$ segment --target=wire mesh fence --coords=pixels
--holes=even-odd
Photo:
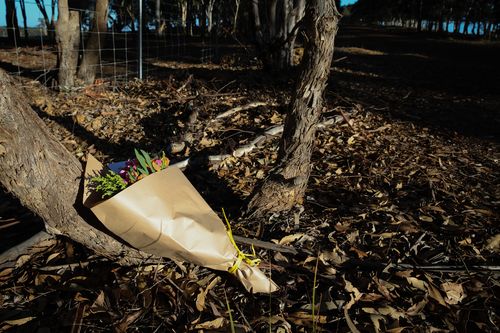
[[[207,34],[202,38],[190,29],[189,33],[182,15],[181,2],[166,3],[162,1],[162,15],[154,17],[138,11],[139,0],[127,3],[134,5],[128,8],[119,5],[127,2],[110,2],[104,28],[99,29],[99,24],[94,24],[99,13],[94,10],[96,6],[86,5],[93,9],[69,7],[69,10],[79,12],[79,40],[72,51],[78,55],[79,65],[86,53],[96,53],[99,60],[87,66],[95,70],[95,82],[107,82],[114,86],[129,82],[140,77],[149,78],[156,75],[164,62],[171,61],[188,61],[202,63],[211,63],[217,52],[217,38],[212,34]],[[56,23],[57,17],[57,1],[9,0],[15,3],[15,24],[8,27],[0,19],[0,67],[12,75],[31,80],[37,80],[50,87],[57,87],[58,51]],[[194,30],[201,25],[197,18]],[[141,14],[144,19],[141,27]]]

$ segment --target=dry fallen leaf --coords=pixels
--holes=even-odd
[[[292,234],[284,237],[277,243],[281,245],[286,245],[298,240],[306,235],[302,233],[298,233],[296,234]]]
[[[205,302],[207,293],[220,281],[220,277],[215,277],[209,284],[206,288],[199,293],[196,300],[196,306],[197,310],[201,312],[205,309]]]
[[[421,301],[414,304],[406,311],[406,314],[409,316],[415,316],[421,313],[427,304],[428,302],[427,296],[421,300]]]
[[[421,221],[428,222],[433,222],[433,218],[429,216],[424,215],[420,215],[419,218]]]
[[[446,304],[441,294],[437,288],[430,282],[423,281],[418,279],[414,277],[408,277],[406,278],[409,284],[418,289],[427,292],[429,296],[435,300],[440,304],[444,306],[446,306]]]
[[[29,316],[31,317],[19,318],[21,319],[7,320],[2,323],[12,326],[18,326],[23,325],[31,321],[37,317]]]
[[[300,311],[289,314],[287,317],[288,320],[293,323],[300,326],[311,327],[313,326],[313,321],[312,312],[307,312]],[[314,322],[321,324],[325,324],[327,321],[327,317],[324,315],[320,315],[316,314],[314,318]]]
[[[226,319],[222,317],[221,317],[213,320],[204,322],[196,325],[195,328],[196,329],[208,329],[206,330],[213,329],[219,329],[225,326],[226,324]]]
[[[382,332],[380,321],[384,322],[385,324],[385,317],[376,314],[372,314],[371,313],[370,318],[374,326],[374,329],[376,333]]]
[[[461,284],[454,283],[450,282],[446,282],[441,284],[441,286],[442,290],[446,293],[445,302],[449,304],[457,304],[461,302],[466,296],[464,292],[464,290]]]
[[[390,306],[386,306],[384,307],[378,308],[378,313],[382,314],[382,315],[391,317],[393,319],[397,320],[405,317],[405,314],[402,312]]]
[[[26,255],[22,255],[17,259],[15,267],[20,267],[22,266],[30,260],[31,256],[32,255],[27,254]]]
[[[61,255],[61,253],[59,252],[55,252],[51,254],[47,257],[46,262],[46,264],[53,260],[54,259]]]
[[[344,316],[349,327],[352,333],[360,333],[360,331],[359,331],[350,317],[348,311],[358,300],[360,300],[363,294],[359,292],[359,290],[355,287],[354,287],[352,283],[344,278],[345,284],[345,290],[350,293],[350,297],[351,297],[350,301],[344,306]]]
[[[499,252],[500,250],[500,234],[496,234],[496,235],[490,238],[487,242],[486,249],[493,252]],[[1,155],[1,151],[0,153]]]
[[[107,302],[106,301],[106,297],[104,293],[105,292],[101,290],[98,296],[92,305],[91,304],[90,311],[93,313],[103,312],[107,312],[108,310]]]
[[[126,315],[115,327],[115,332],[118,333],[126,333],[130,325],[134,323],[144,312],[144,311],[145,310],[142,309],[135,311]]]

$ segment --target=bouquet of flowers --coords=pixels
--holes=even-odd
[[[247,290],[256,293],[269,293],[278,289],[275,283],[266,277],[264,273],[257,267],[258,259],[251,259],[255,255],[243,253],[234,242],[229,224],[227,229],[222,221],[206,202],[178,168],[170,166],[167,158],[163,155],[158,158],[152,158],[146,152],[136,150],[134,159],[105,167],[91,155],[88,156],[85,173],[83,202],[109,230],[132,246],[144,252],[177,260],[186,261],[217,270],[228,271],[236,276]]]
[[[105,175],[96,176],[91,179],[91,183],[94,185],[96,190],[102,194],[102,198],[110,197],[118,193],[138,181],[153,173],[166,169],[169,164],[169,160],[162,151],[162,157],[152,159],[148,153],[143,150],[138,151],[137,149],[134,150],[136,158],[127,160],[119,170],[117,173],[112,169],[108,169]],[[123,163],[115,164],[115,168],[121,164]]]

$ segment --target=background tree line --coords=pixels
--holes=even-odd
[[[306,0],[142,0],[142,31],[150,37],[179,34],[189,37],[206,39],[215,36],[219,38],[234,38],[242,42],[255,44],[265,67],[269,68],[282,69],[292,66],[294,45],[301,39]],[[137,32],[139,28],[139,0],[95,0],[91,1],[73,0],[47,1],[35,0],[43,21],[49,43],[57,44],[58,52],[59,86],[69,88],[75,85],[75,79],[79,78],[86,84],[93,82],[99,58],[99,45],[105,45],[107,36],[104,32]],[[6,5],[6,19],[9,45],[15,46],[30,39],[27,25],[25,0],[4,0]],[[24,24],[24,34],[22,39],[18,22],[18,8]],[[335,0],[338,8],[341,1]]]
[[[348,7],[347,11],[351,16],[352,20],[372,23],[394,25],[411,28],[421,31],[485,36],[489,38],[498,38],[500,19],[500,0],[360,0],[355,4]]]

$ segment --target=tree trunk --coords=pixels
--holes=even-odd
[[[207,3],[206,8],[207,28],[207,32],[210,34],[212,32],[213,24],[213,13],[215,2],[215,0],[208,0]]]
[[[238,16],[240,4],[241,0],[235,0],[235,11],[233,21],[233,26],[232,33],[234,34],[236,33],[237,25]]]
[[[88,220],[92,219],[92,215],[81,203],[81,189],[82,168],[78,160],[59,143],[52,136],[47,130],[43,122],[31,108],[26,101],[26,97],[21,95],[8,76],[4,71],[0,70],[0,185],[19,199],[23,205],[38,215],[44,220],[47,232],[66,236],[94,251],[98,254],[114,260],[118,260],[123,264],[138,264],[146,259],[148,255],[126,246],[99,230],[86,223],[81,216],[88,215]]]
[[[259,0],[252,0],[252,10],[254,19],[255,35],[256,41],[259,48],[263,48],[263,36],[261,23],[260,19],[259,4]]]
[[[86,84],[92,84],[95,80],[97,67],[100,63],[101,54],[101,50],[106,38],[107,26],[108,6],[109,0],[97,0],[96,3],[95,12],[92,31],[84,46],[84,51],[78,72],[78,78],[82,80]]]
[[[280,39],[284,44],[279,51],[278,68],[283,69],[287,68],[291,66],[291,62],[288,61],[292,58],[293,49],[289,40],[288,41],[288,36],[294,24],[293,21],[294,19],[292,9],[293,11],[293,0],[284,0],[282,3],[282,27],[280,35]]]
[[[78,60],[80,31],[79,28],[79,12],[77,11],[69,10],[68,4],[68,0],[58,0],[58,14],[59,16],[56,25],[56,36],[58,48],[58,67],[59,71],[58,76],[59,84],[60,88],[67,89],[72,88],[75,84],[75,78]]]
[[[464,35],[468,35],[469,33],[469,28],[470,22],[467,18],[464,23],[464,28],[463,33]]]
[[[181,24],[184,33],[186,32],[187,22],[188,8],[188,4],[187,0],[182,0],[180,1],[181,17]]]
[[[288,65],[293,65],[293,60],[296,37],[297,37],[298,29],[295,29],[295,27],[302,19],[304,15],[305,7],[305,0],[297,0],[296,5],[293,10],[293,14],[290,19],[289,26],[289,30],[291,35],[289,38],[289,46],[290,51],[288,55],[289,57],[288,62],[287,60]]]
[[[11,45],[17,45],[18,41],[20,37],[17,15],[15,4],[15,0],[5,0],[6,10],[6,24],[7,30],[8,40]]]
[[[296,204],[301,202],[305,192],[310,174],[311,168],[310,162],[315,139],[316,125],[319,121],[322,109],[323,94],[329,74],[334,48],[334,42],[340,16],[333,0],[311,0],[306,3],[305,31],[307,43],[305,47],[305,53],[301,71],[292,98],[289,111],[285,121],[283,134],[280,142],[278,163],[264,182],[253,194],[249,203],[248,212],[253,215],[261,216],[267,213],[289,210]]]
[[[269,1],[268,10],[268,36],[269,36],[268,40],[272,42],[276,37],[278,33],[277,24],[277,0],[271,0]]]
[[[460,27],[461,21],[460,19],[456,19],[454,22],[454,29],[453,33],[456,35],[458,35],[460,32]]]
[[[41,0],[35,0],[36,3],[43,17],[43,19],[45,23],[49,39],[52,42],[54,39],[54,26],[55,6],[55,0],[52,0],[51,16],[50,20],[45,7],[45,2]]]
[[[445,0],[442,0],[441,5],[438,22],[438,27],[437,31],[442,34],[444,30],[443,26],[446,20],[445,17],[446,4]]]
[[[422,31],[423,12],[423,0],[420,0],[419,5],[418,11],[417,26],[417,31],[420,32]]]
[[[24,38],[27,40],[29,36],[28,35],[27,18],[26,11],[26,7],[25,0],[20,0],[19,5],[20,3],[21,13],[23,18],[24,34]]]
[[[158,37],[162,37],[164,34],[165,26],[162,19],[161,6],[161,1],[159,0],[155,0],[155,15],[156,33]]]

